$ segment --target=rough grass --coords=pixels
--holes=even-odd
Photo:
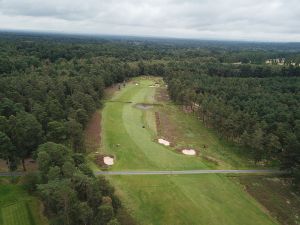
[[[22,185],[15,184],[11,184],[5,179],[1,179],[0,186],[0,224],[3,225],[47,225],[48,223],[46,218],[42,215],[41,208],[41,204],[38,199],[34,197],[27,194]]]
[[[185,224],[192,225],[206,224],[215,225],[226,224],[260,225],[277,224],[277,222],[268,215],[257,201],[244,191],[242,186],[222,175],[211,174],[207,175],[195,175],[163,176],[159,175],[147,176],[114,176],[109,178],[114,185],[129,211],[140,224],[181,225]],[[157,103],[155,99],[155,88],[148,87],[156,81],[152,79],[138,79],[139,85],[130,84],[113,96],[113,102],[107,102],[102,113],[102,153],[116,155],[117,162],[110,170],[147,170],[154,169],[161,170],[204,169],[216,166],[200,157],[191,157],[180,154],[171,148],[160,145],[156,142],[157,132],[154,111],[165,107],[156,107],[150,110],[140,110],[133,106],[137,103],[146,103],[150,104]],[[198,126],[194,118],[178,111],[174,105],[170,105],[169,117],[181,127],[185,127],[186,136],[179,140],[181,144],[189,144],[200,147],[203,142],[210,142],[211,152],[218,156],[219,147],[223,147],[222,143],[213,144],[217,140],[215,136],[202,127]],[[231,160],[229,156],[220,158],[227,162]],[[229,163],[224,163],[225,167]]]
[[[87,151],[90,152],[97,151],[100,146],[101,142],[101,113],[99,112],[95,112],[92,116],[86,127],[84,134],[85,134],[85,146]]]
[[[266,177],[252,176],[242,177],[242,176],[237,179],[245,186],[245,188],[248,192],[264,206],[268,209],[273,216],[279,220],[282,224],[287,225],[296,225],[300,224],[300,196],[292,188],[289,180],[281,178],[273,177]]]
[[[244,169],[257,168],[253,161],[249,160],[249,156],[244,155],[240,148],[224,140],[220,139],[216,133],[211,129],[205,127],[197,117],[197,116],[190,112],[189,113],[185,110],[169,101],[168,100],[166,92],[166,88],[159,88],[156,94],[156,98],[160,103],[164,103],[164,107],[161,107],[158,112],[160,120],[160,125],[158,125],[158,130],[163,136],[167,136],[170,140],[175,140],[175,146],[180,147],[197,147],[201,152],[202,159],[211,164],[220,165],[216,168],[223,169],[228,169],[232,168],[239,169]]]

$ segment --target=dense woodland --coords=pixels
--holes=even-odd
[[[136,76],[145,74],[163,76],[168,85],[170,94],[174,101],[192,109],[206,126],[214,128],[220,136],[241,146],[241,150],[248,154],[255,162],[276,163],[283,169],[291,170],[296,184],[300,179],[300,67],[289,65],[264,65],[265,59],[283,57],[292,62],[300,62],[300,46],[296,44],[265,44],[154,39],[103,37],[90,37],[55,35],[0,33],[0,157],[7,161],[11,170],[15,170],[18,164],[24,162],[24,158],[33,157],[37,159],[39,166],[39,173],[31,175],[28,179],[30,190],[39,194],[43,200],[46,207],[46,211],[53,224],[120,224],[115,217],[121,204],[115,195],[112,187],[102,178],[95,178],[87,166],[84,159],[85,148],[83,136],[83,131],[92,113],[101,106],[104,88]],[[91,196],[98,196],[98,201]],[[239,66],[234,62],[242,62]]]
[[[190,108],[202,121],[206,126],[214,128],[220,136],[241,146],[240,151],[253,159],[255,163],[274,164],[279,164],[280,168],[286,170],[291,171],[294,176],[296,184],[299,183],[300,175],[300,80],[299,76],[287,76],[282,72],[272,77],[268,73],[264,78],[263,74],[258,76],[254,73],[253,75],[233,76],[208,72],[209,68],[198,73],[192,73],[189,69],[185,70],[171,70],[165,78],[167,82],[171,98],[176,102]]]

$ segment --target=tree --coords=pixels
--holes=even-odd
[[[24,113],[18,113],[15,120],[15,126],[13,130],[13,135],[15,138],[14,142],[17,149],[17,154],[22,160],[23,168],[25,172],[26,170],[24,160],[27,157],[34,151],[43,140],[43,131],[41,125],[36,119],[34,116],[28,113],[22,112]]]
[[[73,208],[76,204],[77,203],[76,194],[74,190],[71,187],[70,181],[65,179],[63,180],[55,180],[51,181],[46,184],[39,184],[37,188],[41,196],[45,202],[48,208],[50,209],[59,216],[62,215],[63,219],[65,225],[69,225],[71,224],[71,220],[70,216]]]
[[[5,118],[7,117],[1,116],[0,117],[0,131],[4,133],[8,133],[9,125],[9,123],[7,119]]]
[[[80,164],[84,164],[85,162],[85,156],[81,153],[74,153],[73,156],[72,156],[76,166],[78,167]]]
[[[62,169],[62,170],[64,177],[68,178],[72,178],[74,173],[76,172],[76,168],[73,161],[67,161],[63,164]]]
[[[86,202],[79,202],[77,206],[76,207],[75,216],[76,214],[75,218],[77,218],[78,222],[80,222],[76,224],[81,224],[86,225],[91,224],[91,223],[93,216],[93,211]]]
[[[47,113],[45,107],[43,105],[36,103],[34,105],[33,104],[32,113],[37,119],[42,126],[44,130],[46,130],[48,121],[50,119],[47,117]]]
[[[281,152],[282,146],[278,137],[278,136],[275,135],[271,133],[269,134],[267,134],[267,135],[264,142],[266,143],[264,144],[266,148],[267,154],[269,158],[273,156],[277,156],[276,155]]]
[[[281,167],[284,169],[291,171],[292,173],[300,167],[300,142],[298,141],[296,136],[292,133],[288,133],[286,139],[288,140],[286,140],[288,144],[286,146],[285,145],[280,159],[281,161]]]
[[[108,205],[101,205],[98,209],[98,211],[95,218],[95,224],[98,225],[103,225],[107,224],[110,220],[112,220],[114,216],[114,212],[112,206]]]
[[[67,122],[66,125],[68,133],[68,137],[71,142],[71,145],[74,150],[78,152],[79,151],[81,151],[83,147],[83,132],[82,125],[74,120],[71,120]]]
[[[256,163],[263,159],[264,155],[265,155],[263,143],[264,139],[263,140],[264,134],[264,133],[262,129],[261,128],[257,128],[253,134],[252,137],[252,142],[251,147],[253,150],[253,155],[255,163]]]
[[[64,122],[54,121],[48,123],[48,127],[47,140],[50,141],[58,143],[60,143],[64,142],[67,138],[67,132],[66,127]]]
[[[15,145],[14,147],[9,137],[4,133],[0,131],[0,158],[4,159],[6,160],[10,170],[15,170],[17,165],[17,159],[15,149]]]
[[[53,120],[58,120],[65,119],[65,114],[61,105],[58,101],[57,99],[49,98],[46,103],[46,110],[48,114],[48,118],[52,119]]]
[[[38,161],[39,168],[43,173],[45,175],[47,174],[51,166],[52,167],[57,166],[60,168],[62,168],[66,161],[72,162],[73,161],[71,151],[70,149],[63,145],[54,143],[52,142],[48,142],[44,144],[43,144],[38,147],[37,154],[37,163]]]
[[[78,109],[76,112],[75,118],[77,122],[78,122],[82,125],[85,126],[87,123],[89,119],[87,112],[85,109]]]
[[[120,224],[117,219],[113,219],[111,220],[106,224],[109,225],[120,225]]]
[[[251,142],[252,144],[251,137],[246,130],[245,130],[241,136],[241,141],[242,145],[248,148],[251,148]]]
[[[59,167],[57,166],[53,166],[55,167],[49,167],[48,176],[48,180],[52,181],[53,180],[59,180],[61,177],[61,171]]]
[[[6,117],[8,117],[12,115],[16,115],[17,112],[21,111],[21,108],[12,101],[10,99],[6,98],[5,98],[0,101],[0,115],[2,115]]]

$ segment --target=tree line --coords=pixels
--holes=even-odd
[[[132,65],[115,58],[98,56],[94,57],[79,58],[75,57],[70,59],[61,58],[52,62],[51,59],[41,59],[36,57],[38,63],[34,65],[27,64],[21,69],[14,64],[11,69],[3,72],[6,68],[0,65],[2,72],[0,76],[0,158],[6,160],[10,170],[15,170],[21,161],[26,171],[24,160],[30,156],[37,160],[39,169],[36,173],[29,175],[26,179],[29,190],[37,194],[43,201],[47,215],[51,224],[81,225],[118,225],[118,211],[121,207],[121,202],[114,193],[113,187],[103,178],[96,178],[88,167],[84,159],[85,147],[83,133],[85,127],[90,117],[101,105],[105,87],[121,82],[133,76],[137,76],[141,69],[137,64]],[[13,59],[21,55],[16,52],[8,57],[14,63]],[[21,56],[26,58],[32,56]]]
[[[277,77],[257,78],[249,77],[245,78],[237,77],[220,77],[181,71],[171,72],[165,77],[171,98],[176,102],[192,109],[201,119],[206,126],[212,127],[224,138],[240,145],[245,153],[252,157],[255,162],[279,162],[281,168],[292,172],[296,183],[299,183],[300,173],[300,79],[297,77]]]
[[[174,40],[114,39],[60,36],[27,35],[23,34],[16,35],[7,33],[0,36],[0,158],[5,159],[11,170],[15,170],[21,161],[25,170],[24,160],[28,157],[34,157],[38,161],[39,173],[30,175],[27,179],[29,189],[39,195],[45,204],[47,214],[53,224],[65,224],[72,225],[88,224],[95,225],[118,224],[117,217],[121,205],[112,188],[103,178],[95,178],[87,166],[83,156],[85,151],[83,131],[91,115],[100,107],[105,87],[122,82],[139,75],[152,75],[163,76],[168,84],[170,95],[174,101],[192,108],[202,119],[205,124],[214,128],[224,137],[242,146],[257,161],[279,161],[282,168],[291,170],[295,177],[299,176],[299,120],[299,67],[286,67],[249,64],[251,61],[261,63],[263,59],[283,54],[282,50],[266,51],[260,46],[213,42],[183,42]],[[284,55],[296,61],[300,55],[291,51],[290,47],[282,46],[287,51]],[[237,65],[231,64],[237,60],[247,64]]]
[[[30,192],[37,193],[43,201],[46,215],[50,218],[50,223],[56,225],[66,224],[67,225],[119,225],[120,223],[117,218],[118,212],[121,207],[121,202],[114,192],[114,188],[102,177],[95,177],[93,173],[86,163],[84,155],[80,153],[75,153],[70,149],[64,145],[51,142],[46,142],[38,147],[36,154],[39,170],[39,172],[31,173],[25,178],[27,187]]]

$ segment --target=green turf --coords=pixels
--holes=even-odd
[[[175,224],[202,225],[261,225],[277,224],[262,208],[254,199],[245,192],[241,186],[222,175],[212,174],[208,175],[191,175],[169,176],[154,175],[150,176],[115,176],[109,178],[114,185],[128,209],[140,224],[177,225]],[[182,155],[169,148],[155,142],[156,132],[154,110],[165,110],[170,107],[169,116],[176,120],[180,126],[187,126],[188,136],[180,141],[190,141],[194,145],[201,144],[198,140],[200,134],[201,140],[209,141],[212,147],[211,154],[220,155],[222,160],[229,161],[223,164],[227,166],[230,161],[238,161],[237,155],[232,157],[224,153],[226,149],[217,149],[223,146],[211,132],[197,124],[194,119],[180,113],[175,106],[158,106],[152,110],[141,110],[133,106],[137,103],[156,103],[154,99],[155,88],[150,88],[149,84],[153,84],[153,80],[138,79],[139,85],[132,83],[117,93],[112,100],[117,102],[107,102],[102,113],[102,151],[116,156],[116,163],[110,170],[148,170],[152,169],[163,170],[172,169],[176,170],[187,169],[198,169],[211,168],[211,165],[200,158]]]
[[[242,153],[241,149],[234,145],[226,141],[219,138],[212,129],[206,128],[197,117],[191,114],[184,113],[179,107],[171,103],[169,103],[159,110],[169,115],[169,119],[175,123],[183,131],[181,136],[177,140],[178,144],[184,146],[192,146],[200,149],[202,155],[211,157],[215,159],[219,162],[219,166],[215,169],[247,169],[256,168],[259,166],[254,164],[252,160],[249,160],[248,156]],[[204,151],[203,145],[209,146]],[[204,163],[208,163],[206,160]]]
[[[46,225],[48,224],[45,217],[41,215],[40,204],[37,198],[31,196],[27,194],[22,185],[11,184],[3,182],[0,185],[0,224],[3,225]]]
[[[115,170],[125,169],[130,170],[153,169],[185,169],[206,168],[206,166],[197,158],[181,155],[172,150],[168,150],[163,146],[155,142],[155,118],[153,112],[144,111],[134,107],[134,104],[139,102],[148,103],[153,103],[154,101],[153,97],[154,89],[147,87],[153,82],[149,81],[145,81],[138,86],[132,85],[121,91],[115,99],[126,102],[130,101],[134,102],[131,104],[127,103],[113,102],[106,103],[105,109],[103,111],[103,118],[102,122],[103,130],[103,141],[104,145],[103,150],[108,153],[116,154],[117,160],[113,168]],[[144,124],[146,128],[142,128]]]
[[[17,202],[10,205],[1,208],[3,220],[5,225],[29,225],[33,224],[31,220],[30,222],[30,217],[28,212],[27,207],[25,202]]]

